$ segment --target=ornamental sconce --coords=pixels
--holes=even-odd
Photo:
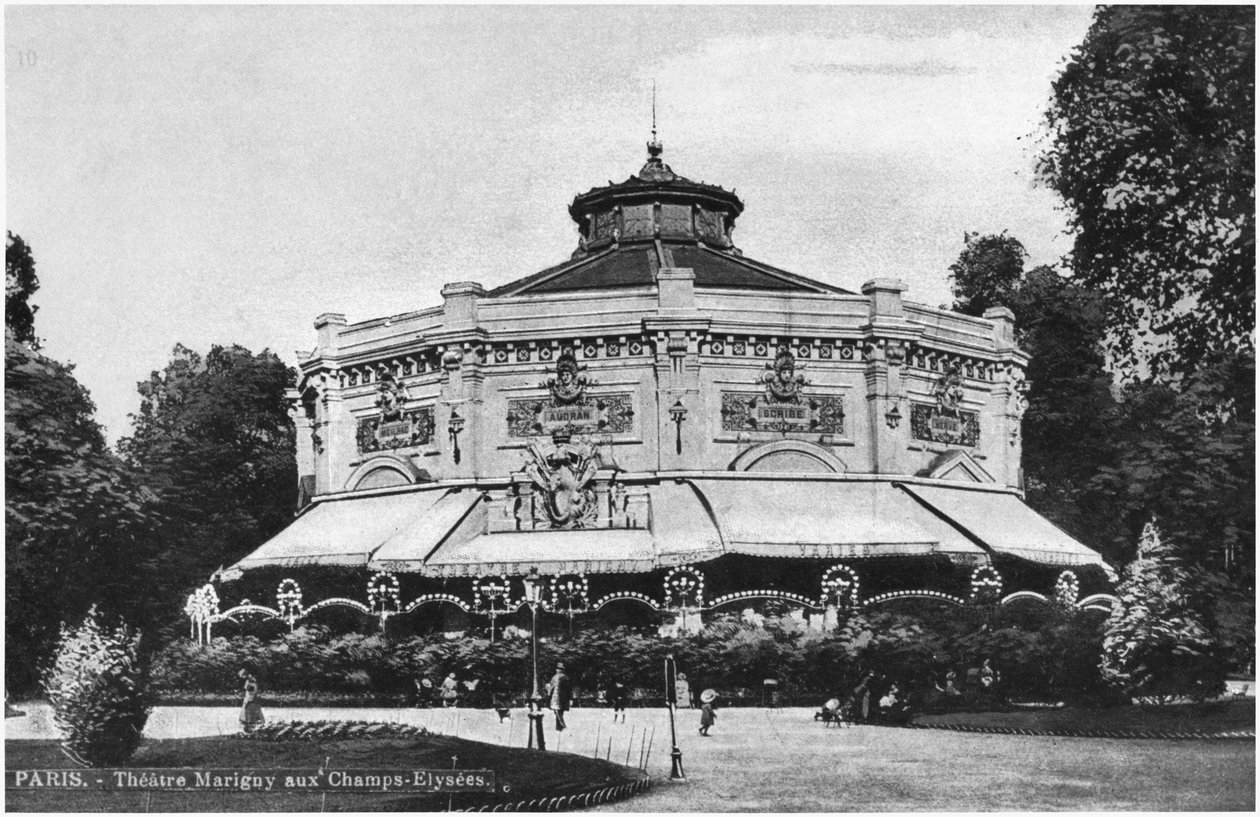
[[[981,605],[995,603],[1000,599],[1003,583],[1002,575],[995,569],[987,565],[981,565],[974,570],[971,577],[971,583],[970,602]]]
[[[572,635],[573,619],[576,614],[586,612],[589,608],[588,592],[589,588],[588,581],[584,573],[569,577],[554,576],[551,583],[551,596],[550,607],[553,612],[559,612],[565,614],[568,619],[569,634]]]
[[[290,578],[285,578],[279,585],[277,591],[277,605],[282,618],[288,622],[291,633],[293,631],[296,619],[302,615],[302,590],[296,581]]]
[[[1070,570],[1063,570],[1057,579],[1054,591],[1054,597],[1056,604],[1065,609],[1071,609],[1076,606],[1080,591],[1079,580],[1074,572]]]
[[[448,427],[449,438],[453,445],[453,459],[455,464],[459,464],[461,459],[461,454],[458,441],[458,437],[463,430],[465,425],[465,419],[459,416],[456,411],[452,409]]]
[[[681,433],[681,425],[686,419],[688,414],[688,410],[679,398],[669,410],[670,417],[676,426],[676,454],[682,454]]]
[[[897,405],[895,404],[886,412],[885,417],[887,426],[891,429],[897,429],[902,419],[902,416]]]
[[[373,574],[368,583],[367,592],[369,607],[380,618],[382,630],[388,617],[397,613],[399,609],[399,580],[390,572],[378,572]]]
[[[510,585],[505,575],[497,578],[478,578],[474,585],[475,608],[488,616],[490,623],[490,639],[493,644],[495,637],[495,621],[498,616],[507,612],[510,605]]]

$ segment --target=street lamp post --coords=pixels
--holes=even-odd
[[[535,567],[524,579],[525,598],[531,609],[532,621],[531,631],[532,649],[532,690],[529,715],[531,723],[530,746],[541,751],[546,751],[543,723],[544,716],[542,711],[538,677],[538,607],[542,599],[543,582]]]

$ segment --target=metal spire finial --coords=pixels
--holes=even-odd
[[[647,146],[650,160],[659,157],[663,150],[663,146],[659,141],[657,137],[656,112],[656,82],[654,78],[652,88],[652,137]]]

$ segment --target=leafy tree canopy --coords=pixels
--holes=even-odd
[[[166,533],[170,543],[164,581],[180,593],[207,580],[216,567],[238,560],[290,521],[296,504],[295,434],[285,394],[296,374],[268,350],[255,355],[241,346],[213,346],[205,357],[178,344],[167,367],[137,385],[142,399],[139,413],[132,416],[133,434],[118,444],[128,463],[143,471],[162,499],[162,507],[173,521]]]
[[[60,621],[81,617],[94,602],[104,611],[143,620],[152,598],[152,531],[157,518],[152,495],[144,489],[136,475],[109,451],[98,424],[92,419],[95,408],[86,390],[74,379],[71,367],[47,359],[5,329],[6,638],[10,655],[22,658],[6,662],[6,685],[11,689],[30,688],[38,662],[46,658],[56,640]]]
[[[16,340],[30,344],[35,348],[40,347],[34,333],[34,314],[39,308],[29,304],[29,299],[39,287],[34,260],[29,248],[21,238],[8,231],[6,249],[6,326],[13,334]]]
[[[1254,101],[1255,10],[1248,6],[1114,6],[1100,7],[1082,45],[1075,50],[1053,87],[1053,100],[1047,113],[1049,144],[1041,159],[1042,176],[1064,199],[1076,237],[1071,262],[1078,283],[1104,293],[1112,346],[1120,363],[1146,363],[1158,375],[1191,372],[1214,348],[1254,353],[1255,300]]]
[[[1102,346],[1106,332],[1101,295],[1081,287],[1046,265],[1024,272],[1025,251],[1020,241],[1004,232],[996,235],[966,234],[964,248],[951,268],[957,311],[978,316],[992,306],[1005,306],[1015,313],[1017,341],[1030,357],[1026,373],[1027,407],[1023,421],[1023,459],[1028,500],[1032,506],[1088,544],[1106,553],[1119,532],[1115,529],[1111,505],[1089,494],[1089,481],[1114,458],[1117,408]]]
[[[1122,414],[1119,419],[1115,458],[1092,479],[1087,492],[1107,499],[1112,507],[1114,541],[1134,536],[1145,520],[1156,514],[1187,560],[1224,570],[1244,587],[1254,583],[1255,506],[1254,359],[1248,355],[1220,353],[1205,359],[1200,367],[1174,387],[1157,381],[1134,384],[1125,389]]]
[[[1010,306],[1011,293],[1019,284],[1023,275],[1027,253],[1019,241],[1004,232],[998,235],[964,234],[964,248],[956,262],[949,268],[956,311],[980,317],[986,309],[995,306]]]

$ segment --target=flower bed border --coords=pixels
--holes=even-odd
[[[322,721],[276,721],[268,723],[251,732],[234,734],[237,739],[267,741],[409,737],[421,737],[431,734],[422,727],[385,722],[320,720]],[[467,812],[554,812],[594,806],[619,800],[648,790],[652,784],[651,776],[641,770],[636,770],[640,779],[630,782],[601,785],[571,794],[485,804],[481,806],[455,810]]]
[[[652,778],[645,772],[639,771],[640,779],[634,782],[600,786],[585,792],[553,797],[543,797],[504,803],[488,804],[476,808],[456,809],[465,812],[555,812],[578,808],[588,808],[616,801],[645,792],[652,787]]]
[[[1172,731],[1092,730],[1060,729],[1035,729],[995,726],[985,726],[962,724],[933,724],[912,722],[899,728],[918,729],[930,729],[973,733],[1055,737],[1091,738],[1207,740],[1255,739],[1255,730],[1236,730],[1213,733],[1203,733]]]

